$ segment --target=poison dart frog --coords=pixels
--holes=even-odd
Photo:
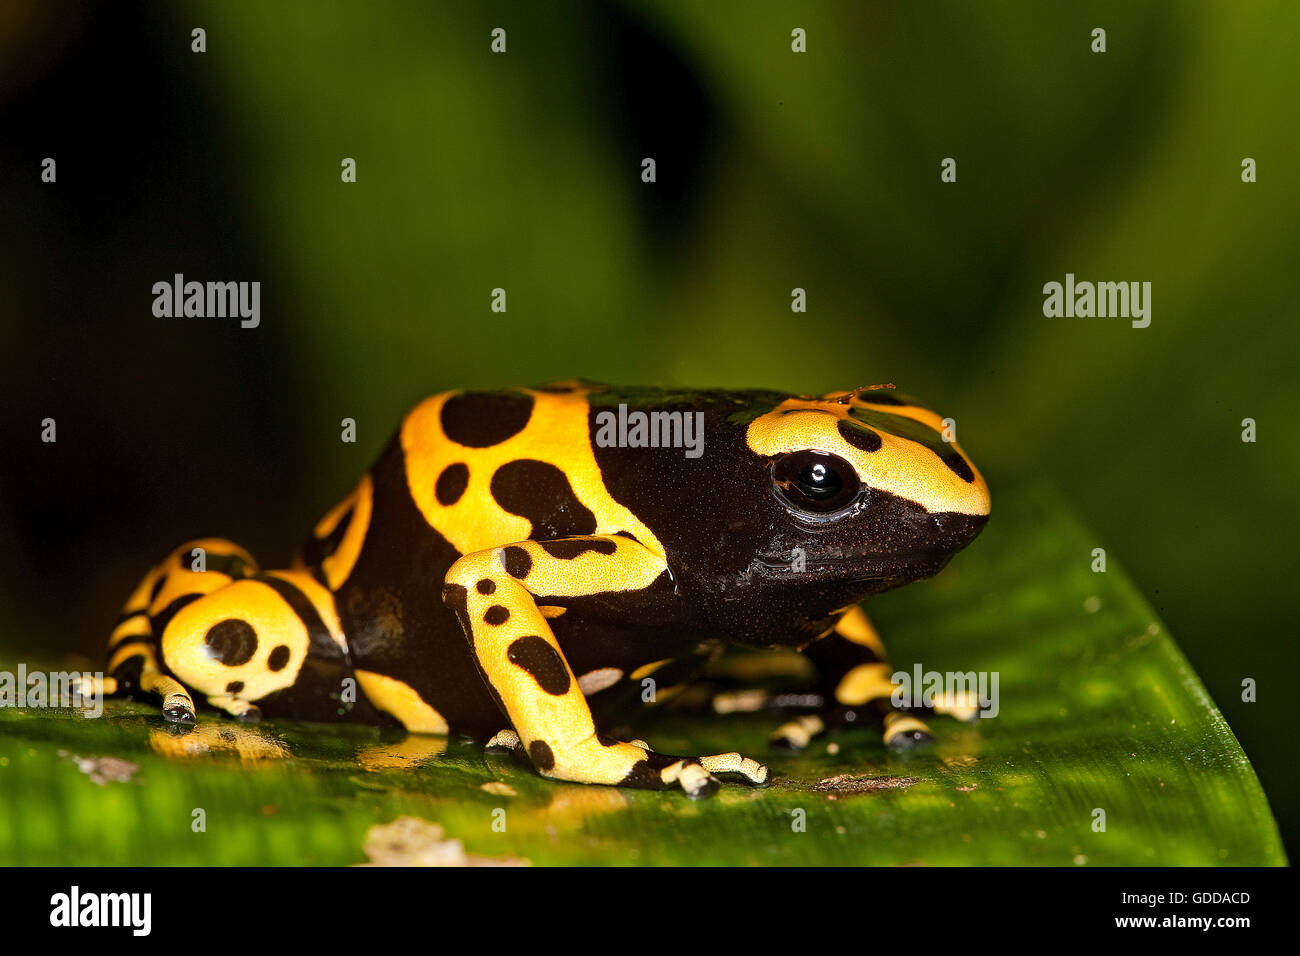
[[[687,681],[725,645],[797,648],[814,666],[816,708],[780,725],[772,742],[795,749],[847,724],[878,726],[889,748],[910,748],[933,738],[917,712],[896,709],[883,644],[859,605],[863,598],[937,573],[986,524],[990,503],[986,482],[958,446],[944,440],[941,417],[885,385],[812,397],[767,391],[624,389],[573,381],[535,388],[442,392],[416,405],[352,492],[322,517],[287,569],[262,571],[247,550],[223,539],[186,542],[148,573],[131,595],[110,637],[103,693],[139,694],[160,700],[167,720],[193,724],[196,697],[242,721],[265,715],[320,721],[397,722],[413,733],[466,735],[519,752],[541,775],[561,780],[712,794],[722,773],[759,785],[768,779],[765,765],[739,754],[671,756],[601,732],[626,721],[648,677],[665,690]]]

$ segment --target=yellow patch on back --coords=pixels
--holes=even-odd
[[[400,438],[406,457],[407,481],[413,499],[426,520],[462,554],[532,538],[531,521],[503,509],[492,496],[490,482],[497,469],[508,462],[529,459],[551,464],[564,473],[577,499],[596,516],[596,534],[629,533],[657,555],[663,556],[662,544],[632,512],[614,500],[605,487],[592,447],[588,421],[589,403],[583,393],[555,394],[521,389],[534,400],[531,416],[523,430],[502,442],[485,448],[464,447],[445,436],[441,424],[442,407],[454,393],[441,393],[423,401],[403,421]],[[444,506],[435,499],[435,483],[445,467],[462,462],[469,468],[467,488],[454,503]]]

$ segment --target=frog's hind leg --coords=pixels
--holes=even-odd
[[[880,727],[885,745],[894,750],[910,750],[934,741],[933,733],[920,715],[935,712],[968,721],[975,713],[969,700],[947,699],[937,700],[933,707],[902,707],[895,703],[895,685],[881,640],[861,608],[855,605],[845,612],[830,631],[804,649],[804,653],[813,663],[819,675],[822,702],[809,712],[795,716],[779,727],[772,737],[774,746],[796,750],[806,748],[813,738],[849,726],[875,725]]]
[[[194,723],[195,703],[186,687],[167,672],[160,659],[160,639],[169,622],[187,605],[237,579],[257,572],[257,567],[250,553],[226,540],[209,538],[190,541],[176,549],[146,575],[128,599],[108,641],[106,676],[93,678],[88,686],[83,682],[82,693],[141,695],[159,698],[166,719],[178,723]]]
[[[657,789],[680,788],[693,797],[714,793],[719,785],[712,772],[737,773],[752,783],[766,782],[767,768],[736,753],[703,758],[662,755],[641,746],[608,738],[597,732],[588,703],[535,597],[545,596],[545,605],[562,604],[565,598],[599,594],[616,601],[618,592],[643,590],[658,581],[666,568],[663,559],[632,539],[619,536],[596,536],[543,542],[523,541],[505,548],[468,553],[447,571],[443,598],[459,617],[472,651],[489,686],[512,725],[513,734],[498,734],[493,743],[510,748],[521,745],[536,769],[546,777],[572,781]]]
[[[933,742],[933,733],[924,721],[893,703],[895,689],[884,647],[875,629],[861,609],[855,605],[846,611],[831,630],[805,649],[804,653],[816,666],[827,701],[821,712],[798,717],[779,728],[772,737],[775,745],[797,750],[806,746],[812,738],[851,725],[873,725],[880,726],[884,744],[892,750],[910,750]]]

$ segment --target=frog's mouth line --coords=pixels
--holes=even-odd
[[[845,551],[831,555],[813,553],[799,556],[790,551],[757,556],[754,565],[778,580],[797,581],[802,574],[808,582],[823,581],[857,582],[871,585],[930,577],[941,571],[956,554],[973,541],[987,521],[987,516],[952,515],[944,514],[935,524],[936,534],[921,536],[914,543],[922,546],[895,551]]]
[[[880,583],[925,570],[932,574],[942,569],[955,553],[941,550],[900,553],[880,553],[852,555],[837,559],[807,560],[801,568],[786,554],[779,559],[768,556],[760,556],[755,563],[767,572],[782,572],[781,577],[834,579],[849,582]]]

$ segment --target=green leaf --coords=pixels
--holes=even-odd
[[[768,753],[765,741],[777,715],[721,716],[663,712],[637,730],[664,752],[709,753],[738,749],[768,762],[775,779],[764,789],[728,784],[713,800],[690,801],[684,795],[551,783],[507,756],[490,756],[471,744],[374,729],[277,722],[247,728],[205,713],[192,733],[175,735],[147,705],[109,701],[102,719],[86,719],[70,710],[0,710],[0,864],[347,864],[364,862],[369,829],[407,815],[440,824],[445,834],[481,858],[520,857],[537,864],[1012,864],[1099,865],[1285,864],[1277,830],[1251,765],[1172,639],[1111,555],[1104,574],[1090,571],[1095,541],[1042,489],[1003,491],[986,534],[938,578],[877,599],[869,607],[899,669],[998,672],[1000,714],[968,724],[935,718],[936,744],[926,752],[890,755],[873,731],[849,730],[795,758]],[[386,859],[399,858],[424,837],[418,826],[384,834]],[[460,858],[455,844],[435,845],[438,858]],[[1105,832],[1092,829],[1098,808],[1105,812]]]

